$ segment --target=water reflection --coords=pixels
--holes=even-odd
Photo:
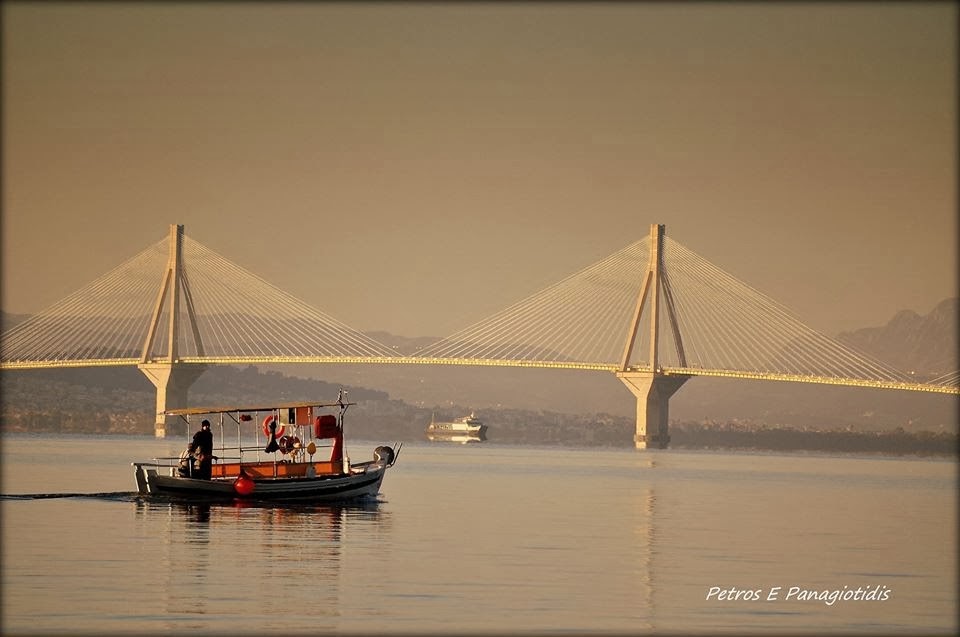
[[[468,444],[482,442],[487,440],[485,433],[464,433],[460,434],[440,433],[427,433],[426,438],[432,442]]]
[[[656,627],[655,623],[654,578],[653,570],[658,541],[655,516],[656,510],[655,479],[656,459],[651,455],[638,456],[636,470],[646,477],[644,487],[634,491],[632,499],[635,523],[633,527],[637,580],[634,584],[637,604],[639,628],[649,631],[654,631]]]
[[[641,615],[641,626],[648,631],[654,630],[655,626],[654,622],[655,610],[654,601],[653,560],[656,544],[656,532],[654,516],[656,500],[653,487],[649,485],[637,494],[634,504],[637,510],[636,523],[634,530],[637,549],[636,554],[637,558],[636,568],[638,575],[636,590],[638,609]]]
[[[248,500],[237,500],[230,502],[222,502],[218,501],[205,503],[156,497],[138,497],[134,499],[137,515],[148,515],[159,512],[180,511],[186,518],[192,518],[199,523],[211,523],[211,511],[215,523],[218,519],[237,518],[235,512],[245,510],[259,510],[264,517],[281,518],[292,520],[298,519],[305,515],[326,514],[333,512],[344,518],[364,519],[375,521],[382,517],[382,502],[378,499],[366,499],[348,503],[322,505],[316,504],[290,503]]]
[[[185,517],[192,519],[194,523],[194,527],[204,527],[209,524],[210,518],[210,504],[200,504],[198,505],[182,505],[184,508]]]
[[[389,517],[378,500],[333,506],[309,505],[286,505],[241,501],[224,504],[202,504],[140,498],[135,505],[135,516],[152,535],[160,534],[156,568],[160,576],[154,579],[157,599],[163,600],[164,611],[172,618],[179,615],[179,620],[170,624],[170,628],[191,628],[189,615],[250,615],[250,603],[263,606],[263,614],[270,614],[273,600],[281,605],[309,609],[311,616],[335,616],[339,614],[347,537],[357,530],[355,542],[367,543],[389,529]]]

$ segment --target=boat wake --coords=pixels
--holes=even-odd
[[[51,499],[74,498],[94,499],[118,501],[134,501],[138,499],[138,492],[128,491],[121,492],[79,493],[46,493],[24,494],[0,494],[0,501],[13,500],[34,500]]]

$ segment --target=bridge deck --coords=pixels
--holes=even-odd
[[[313,357],[186,357],[179,360],[178,364],[191,365],[296,364],[389,364],[473,366],[554,369],[569,369],[617,373],[620,367],[613,363],[595,363],[575,361],[550,361],[495,359],[465,359],[407,356],[383,357],[317,356]],[[960,387],[951,385],[842,378],[808,375],[715,369],[664,367],[659,371],[666,375],[677,375],[793,382],[951,394],[960,395]],[[140,362],[138,358],[56,361],[17,361],[0,363],[0,369],[28,369],[127,366],[137,366]],[[650,372],[650,368],[632,367],[628,371]]]

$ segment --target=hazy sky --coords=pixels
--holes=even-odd
[[[827,333],[883,323],[902,307],[926,313],[941,299],[957,295],[956,3],[551,3],[511,4],[139,3],[3,3],[3,310],[36,313],[167,236],[169,224],[183,223],[190,237],[355,328],[444,337],[648,235],[650,223],[664,223],[670,237],[795,311],[808,324]]]

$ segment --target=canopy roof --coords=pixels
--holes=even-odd
[[[162,413],[166,415],[172,415],[185,416],[194,415],[217,414],[240,412],[257,412],[306,407],[343,407],[356,404],[351,402],[290,402],[275,404],[265,404],[236,407],[238,406],[198,407],[167,410]]]

